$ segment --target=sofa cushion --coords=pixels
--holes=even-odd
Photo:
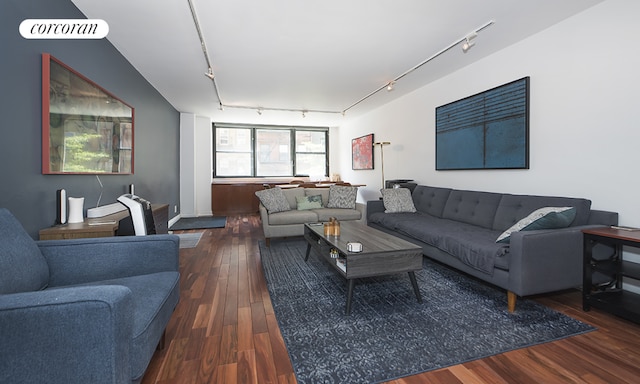
[[[312,195],[310,196],[304,196],[296,197],[297,205],[297,210],[305,210],[323,208],[322,199],[322,195]]]
[[[396,214],[385,214],[387,228],[394,229],[400,233],[426,243],[452,255],[473,268],[491,275],[495,266],[496,258],[508,252],[508,245],[494,242],[498,234],[497,231],[474,225],[446,219],[442,219],[426,214],[398,213]]]
[[[419,185],[413,190],[412,197],[417,211],[429,214],[436,217],[442,217],[443,211],[451,190],[450,188],[442,188]]]
[[[273,213],[287,211],[291,209],[291,205],[287,200],[281,188],[271,188],[254,192],[255,194],[266,209],[269,213]]]
[[[572,225],[574,226],[587,225],[589,218],[591,205],[591,201],[583,198],[553,197],[529,195],[518,195],[504,194],[498,207],[493,225],[493,229],[503,231],[510,227],[537,209],[545,207],[565,207],[567,206],[576,208],[576,217]]]
[[[326,206],[328,208],[342,208],[355,209],[356,205],[357,187],[347,186],[342,186],[332,185],[329,189],[329,200]]]
[[[501,200],[502,195],[497,193],[457,190],[452,190],[445,206],[442,216],[444,218],[479,226],[491,229],[493,224],[497,209]]]
[[[0,294],[5,294],[40,290],[48,286],[49,276],[49,268],[46,261],[35,242],[27,233],[15,217],[7,209],[1,208],[0,213],[0,231],[2,242],[0,249]]]
[[[361,212],[355,209],[333,208],[322,208],[313,210],[317,215],[319,221],[324,222],[329,221],[330,217],[335,217],[338,221],[345,220],[359,220],[363,214]]]
[[[393,188],[391,189],[382,189],[381,191],[383,199],[383,203],[385,208],[385,213],[392,213],[407,212],[411,213],[416,212],[416,209],[411,196],[410,190],[406,188]]]
[[[132,293],[133,308],[131,312],[133,319],[131,359],[132,375],[133,380],[140,379],[149,363],[148,357],[152,356],[157,344],[156,339],[151,342],[150,337],[156,337],[162,334],[164,328],[173,312],[179,297],[179,272],[160,272],[152,274],[121,278],[89,283],[75,286],[88,286],[117,285],[124,286],[130,289]]]
[[[298,187],[294,188],[290,188],[282,189],[284,195],[290,207],[290,209],[294,210],[297,209],[297,198],[306,196],[305,195],[305,189],[303,188]]]
[[[312,210],[291,210],[287,211],[269,214],[268,219],[268,225],[280,225],[297,224],[301,224],[313,222],[319,222],[318,217],[316,213]]]
[[[326,207],[329,201],[329,192],[330,188],[305,188],[305,196],[320,195],[321,195],[322,199],[322,207]]]
[[[544,229],[551,229],[562,228],[570,226],[576,215],[576,208],[572,207],[545,207],[536,210],[500,234],[496,240],[497,243],[509,243],[511,233],[521,231]]]

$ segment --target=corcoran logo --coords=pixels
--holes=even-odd
[[[109,31],[109,27],[105,20],[98,19],[26,19],[19,25],[19,31],[22,36],[27,39],[101,39],[107,36]]]

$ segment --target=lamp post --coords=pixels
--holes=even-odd
[[[385,187],[384,182],[384,160],[383,149],[385,145],[389,145],[392,143],[388,142],[377,142],[373,143],[373,145],[374,147],[378,145],[380,146],[381,152],[381,169],[382,183],[382,187],[380,188],[384,188]]]

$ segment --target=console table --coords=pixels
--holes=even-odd
[[[622,282],[624,276],[634,279],[640,279],[640,264],[623,260],[622,247],[626,246],[640,248],[640,229],[613,227],[603,227],[583,230],[584,247],[583,266],[583,308],[586,312],[593,306],[604,310],[634,322],[640,323],[640,295],[622,289]]]
[[[83,223],[71,223],[49,227],[39,231],[39,240],[45,240],[73,239],[80,238],[85,238],[108,237],[115,236],[120,224],[120,221],[130,216],[128,210],[115,213],[98,218],[85,219]],[[152,204],[152,210],[156,232],[158,234],[164,234],[168,233],[168,204]]]

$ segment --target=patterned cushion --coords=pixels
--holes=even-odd
[[[409,189],[405,188],[393,188],[391,189],[382,189],[381,191],[383,199],[383,203],[385,208],[385,213],[396,213],[405,212],[410,213],[417,212]]]
[[[254,192],[269,213],[274,213],[278,212],[289,211],[291,208],[285,196],[280,188],[272,188],[270,189],[266,189]]]
[[[347,186],[341,186],[334,185],[330,186],[328,203],[327,204],[327,208],[340,208],[355,209],[356,207],[357,187]]]
[[[310,196],[304,196],[296,198],[297,202],[297,209],[300,210],[318,209],[323,207],[322,202],[322,195],[312,195]]]
[[[551,229],[568,227],[572,223],[576,216],[576,207],[545,207],[534,211],[526,217],[522,219],[501,234],[496,240],[497,244],[499,242],[506,243],[510,242],[510,236],[512,232],[522,231],[544,229]]]

